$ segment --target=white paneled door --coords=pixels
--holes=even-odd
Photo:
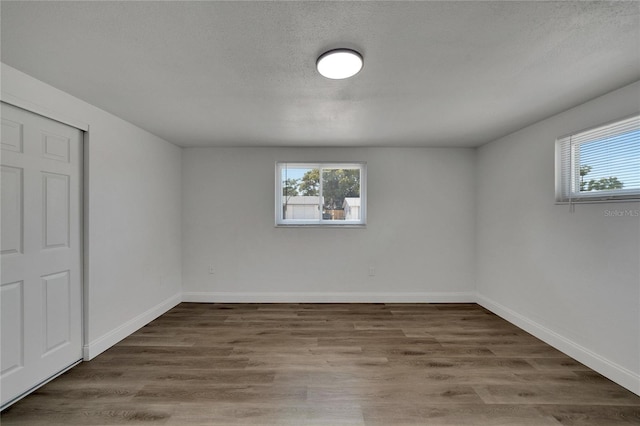
[[[81,173],[82,131],[9,105],[1,103],[1,196],[0,237],[1,279],[0,296],[1,346],[0,399],[3,407],[82,358],[81,215]]]

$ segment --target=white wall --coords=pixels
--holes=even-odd
[[[91,358],[181,301],[181,149],[110,114],[2,64],[2,100],[60,119],[89,127],[85,145],[85,250],[88,256],[85,260],[85,358]]]
[[[470,149],[388,148],[190,148],[183,151],[183,280],[185,301],[474,301],[474,173],[475,151]],[[366,161],[368,165],[368,223],[366,229],[274,228],[275,161]],[[368,276],[370,266],[375,267],[375,277]],[[215,274],[209,274],[209,264],[214,266]]]
[[[613,210],[639,212],[640,203],[615,203],[578,205],[573,214],[567,205],[555,205],[554,200],[554,144],[557,137],[640,112],[640,83],[635,83],[531,126],[511,135],[483,146],[478,150],[477,209],[477,287],[480,303],[635,392],[640,394],[640,216],[608,217],[604,212]]]

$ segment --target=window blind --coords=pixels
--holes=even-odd
[[[557,140],[557,145],[556,200],[566,202],[624,199],[640,199],[640,114],[619,121],[562,137]]]

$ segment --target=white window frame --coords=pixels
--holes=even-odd
[[[595,140],[609,134],[613,137],[617,134],[621,134],[631,130],[640,129],[640,115],[637,114],[629,117],[586,129],[556,139],[555,184],[556,202],[560,204],[570,203],[617,202],[635,202],[640,201],[640,189],[636,188],[592,191],[592,192],[580,191],[580,164],[579,157],[581,145]],[[623,129],[616,133],[616,128]]]
[[[366,212],[367,208],[366,185],[367,178],[366,169],[366,162],[311,162],[289,161],[277,161],[275,169],[275,223],[277,227],[294,227],[298,226],[305,227],[351,227],[362,228],[366,227]],[[326,220],[322,218],[323,199],[322,192],[322,169],[339,169],[341,168],[348,169],[359,169],[360,173],[360,220]],[[316,168],[320,170],[318,207],[320,212],[318,220],[309,220],[287,219],[283,218],[283,188],[281,179],[283,167],[287,165],[299,168],[307,168],[312,169]]]

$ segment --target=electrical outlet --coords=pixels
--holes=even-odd
[[[209,274],[215,274],[215,269],[213,265],[210,265],[209,268]]]
[[[375,276],[375,267],[373,266],[369,266],[368,276],[369,275],[371,277]]]

